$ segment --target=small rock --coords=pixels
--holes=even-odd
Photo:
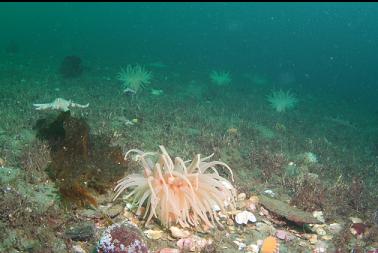
[[[279,216],[281,216],[292,222],[293,222],[299,225],[308,224],[317,224],[322,223],[311,215],[313,214],[301,210],[295,207],[291,206],[284,202],[279,200],[270,198],[262,195],[261,197],[260,195],[260,202],[265,208]]]
[[[280,239],[282,240],[286,240],[287,234],[287,232],[283,230],[277,230],[275,236]]]
[[[185,252],[188,251],[192,251],[190,250],[194,247],[194,243],[192,239],[190,238],[182,238],[177,241],[177,246],[180,250],[181,251]]]
[[[65,235],[69,238],[75,241],[87,241],[93,238],[95,230],[94,227],[94,225],[90,223],[84,223],[69,228],[65,231]]]
[[[102,217],[102,216],[101,212],[97,211],[98,210],[88,209],[82,209],[84,210],[79,210],[78,212],[79,216],[81,216],[87,218],[94,219],[98,219]]]
[[[116,205],[114,205],[110,207],[106,210],[106,214],[111,218],[113,218],[117,216],[123,211],[124,207],[122,205],[118,204]]]
[[[119,250],[115,252],[122,252],[144,253],[148,253],[149,251],[147,246],[138,227],[128,222],[122,222],[120,223],[116,223],[106,228],[106,229],[102,234],[96,248],[96,252],[101,253],[114,253],[116,248]]]

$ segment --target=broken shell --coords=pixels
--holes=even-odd
[[[159,230],[150,230],[152,229],[144,231],[145,235],[146,233],[147,238],[155,240],[160,239],[162,237],[163,231]]]
[[[263,193],[273,198],[275,195],[275,194],[272,190],[268,189],[269,190],[265,190]]]
[[[238,193],[237,200],[240,201],[244,201],[246,198],[246,194],[244,193],[240,193],[239,195]]]
[[[313,218],[314,217],[320,221],[320,222],[324,223],[325,221],[324,216],[322,211],[315,211],[311,214],[313,214]]]
[[[126,203],[126,207],[129,211],[130,210],[134,207],[131,203]]]
[[[331,235],[326,235],[321,237],[323,238],[321,239],[328,241],[333,239],[333,236]]]
[[[361,219],[357,217],[349,217],[349,218],[352,222],[353,223],[363,223],[362,219]]]
[[[185,238],[190,236],[191,234],[190,232],[179,228],[174,226],[170,227],[170,229],[171,233],[174,238]]]
[[[215,212],[221,211],[221,207],[220,209],[219,205],[215,204],[212,206],[212,210]]]
[[[235,219],[236,223],[240,225],[242,224],[246,224],[250,221],[251,222],[256,222],[256,218],[253,213],[252,213],[248,211],[244,211],[239,213],[235,216]]]
[[[226,223],[229,227],[230,226],[234,225],[234,221],[231,219],[227,219]]]
[[[326,235],[326,232],[323,228],[319,227],[317,229],[316,227],[316,232],[317,234],[322,236]]]
[[[317,235],[311,235],[310,239],[309,237],[309,242],[312,244],[316,244],[318,240],[317,237]]]

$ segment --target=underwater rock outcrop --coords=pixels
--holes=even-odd
[[[60,113],[56,118],[52,118],[42,119],[37,122],[36,127],[38,131],[37,137],[48,141],[51,149],[51,157],[52,161],[47,170],[49,175],[56,183],[63,197],[72,200],[78,204],[83,205],[97,205],[94,193],[104,193],[110,187],[112,182],[123,175],[125,170],[125,163],[122,152],[121,147],[109,147],[109,141],[104,137],[90,135],[90,130],[88,125],[83,119],[79,119],[72,117],[69,111]]]

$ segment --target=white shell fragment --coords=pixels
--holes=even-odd
[[[275,195],[275,194],[272,190],[268,189],[269,190],[265,190],[264,193],[265,194],[271,196],[269,197],[274,197]]]
[[[349,218],[352,222],[353,223],[363,223],[362,219],[361,219],[357,217],[349,217]]]
[[[250,221],[251,222],[256,222],[256,218],[253,213],[252,213],[248,211],[244,211],[239,213],[235,216],[235,219],[236,223],[240,225],[242,224],[246,224]]]
[[[237,241],[237,240],[232,241],[238,246],[238,250],[240,251],[244,250],[244,249],[247,245],[245,243]]]
[[[159,230],[150,230],[152,229],[144,231],[145,235],[150,239],[156,240],[161,238],[163,234],[163,231]]]
[[[171,233],[174,238],[186,238],[190,236],[191,234],[190,232],[179,228],[174,226],[170,227],[170,229]]]
[[[246,198],[246,194],[244,193],[240,193],[240,195],[239,193],[237,197],[238,201],[244,201]]]
[[[133,207],[133,205],[129,203],[126,203],[126,206],[127,210],[131,210]]]
[[[215,212],[221,211],[221,207],[220,209],[219,205],[215,204],[212,206],[212,210]]]
[[[320,222],[325,223],[325,221],[324,216],[322,211],[315,211],[311,214],[313,214],[313,218],[314,217],[320,221]]]

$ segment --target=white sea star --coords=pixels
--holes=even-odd
[[[63,98],[56,98],[53,102],[49,103],[41,104],[33,104],[33,106],[37,107],[34,109],[39,110],[44,110],[48,109],[57,110],[61,110],[65,112],[70,110],[70,107],[87,108],[89,105],[89,103],[85,105],[83,105],[72,102],[72,100],[66,100]]]

